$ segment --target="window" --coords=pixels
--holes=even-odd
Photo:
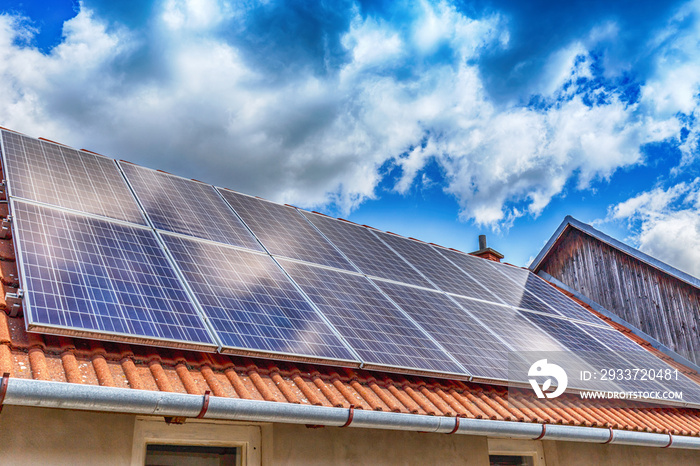
[[[525,455],[490,455],[489,457],[491,466],[534,466],[534,461],[533,456]]]
[[[488,438],[490,464],[494,466],[544,466],[544,455],[541,441],[527,440],[503,439],[498,439]]]
[[[132,466],[168,466],[172,465],[195,466],[257,466],[261,464],[262,455],[261,446],[262,431],[264,426],[204,420],[189,420],[184,424],[166,424],[162,418],[140,417],[136,419],[132,452]]]
[[[173,445],[148,444],[146,451],[145,466],[239,466],[241,459],[241,447],[212,447]]]

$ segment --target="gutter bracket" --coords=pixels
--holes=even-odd
[[[612,427],[609,427],[609,430],[610,434],[608,440],[602,443],[604,444],[608,444],[612,442],[614,438],[614,432]]]
[[[455,418],[455,425],[452,431],[451,431],[446,435],[451,435],[456,433],[459,429],[460,425],[460,418],[458,414]]]
[[[0,383],[0,414],[2,411],[5,396],[8,388],[10,374],[5,372],[2,376],[2,380]]]
[[[667,445],[660,448],[667,448],[671,447],[671,446],[673,442],[673,436],[669,431],[669,441]]]
[[[203,404],[199,414],[196,417],[196,419],[200,419],[204,418],[209,406],[210,396],[211,392],[210,390],[206,390],[204,394]]]
[[[341,426],[339,427],[344,428],[350,426],[351,422],[352,423],[354,416],[354,412],[355,408],[354,405],[351,404],[349,408],[348,418],[346,422]]]
[[[542,426],[542,431],[540,435],[537,437],[532,439],[535,440],[539,440],[543,438],[545,436],[546,432],[546,424],[543,423]]]
[[[211,390],[206,390],[203,396],[203,402],[202,407],[199,413],[195,418],[198,419],[202,419],[205,415],[208,409],[210,398]],[[172,425],[170,424],[181,425],[186,423],[187,417],[181,416],[165,416],[164,419],[167,425]]]

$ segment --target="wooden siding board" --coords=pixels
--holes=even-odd
[[[565,284],[593,300],[696,364],[700,364],[700,290],[636,259],[574,228],[568,228],[562,235],[538,268],[545,271]]]

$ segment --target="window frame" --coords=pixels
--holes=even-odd
[[[216,446],[241,448],[241,466],[260,466],[262,462],[262,426],[257,425],[221,422],[205,420],[187,420],[185,424],[166,424],[163,418],[137,417],[135,421],[131,460],[132,466],[141,466],[145,464],[147,445],[152,444],[194,446]]]
[[[528,440],[499,438],[488,438],[488,451],[489,455],[521,456],[532,457],[534,466],[546,466],[542,442],[537,440]]]

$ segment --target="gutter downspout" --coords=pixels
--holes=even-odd
[[[675,436],[653,433],[551,424],[540,424],[478,419],[446,417],[351,409],[216,397],[210,397],[204,418],[243,421],[322,425],[340,427],[346,425],[365,428],[416,431],[434,433],[451,433],[527,439],[540,439],[675,448],[700,450],[700,437]],[[195,395],[65,383],[9,378],[4,403],[8,405],[125,413],[133,414],[195,418],[202,412],[204,397]]]

